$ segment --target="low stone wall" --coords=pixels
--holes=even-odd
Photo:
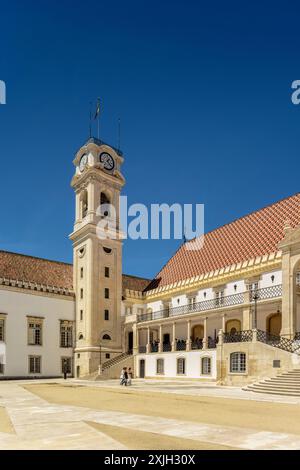
[[[223,385],[241,386],[281,374],[283,372],[295,369],[300,368],[300,356],[260,342],[243,342],[239,343],[228,343],[218,346],[217,351],[217,376],[218,384]],[[230,354],[235,352],[244,352],[246,355],[246,373],[230,373]],[[274,361],[279,361],[280,367],[274,367]]]

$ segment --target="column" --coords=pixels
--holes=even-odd
[[[135,324],[134,323],[132,327],[133,335],[133,353],[134,355],[138,353],[139,352],[138,349],[139,342],[138,333],[137,325]]]
[[[207,349],[208,344],[207,339],[207,317],[205,317],[204,320],[204,331],[203,344],[203,348],[204,350]]]
[[[159,328],[159,343],[158,352],[163,352],[162,336],[162,326],[160,323]]]
[[[176,335],[176,324],[177,323],[173,322],[172,327],[172,352],[176,351],[176,345],[175,341]]]
[[[147,339],[146,352],[149,353],[151,352],[150,337],[150,328],[148,325],[147,330]]]
[[[223,314],[222,317],[222,330],[224,334],[226,331],[226,314]]]
[[[186,350],[189,351],[191,350],[191,320],[188,320],[187,323],[187,333],[186,346]]]
[[[249,306],[244,308],[242,313],[243,317],[242,322],[242,330],[251,330],[252,328],[252,321],[251,306],[250,308]]]

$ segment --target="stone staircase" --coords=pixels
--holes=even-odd
[[[134,371],[134,359],[132,354],[126,352],[112,358],[105,362],[102,366],[102,374],[97,376],[94,380],[101,380],[119,378],[120,376],[121,370],[124,366],[129,367]]]
[[[272,378],[266,379],[263,381],[249,385],[243,388],[243,390],[256,392],[257,393],[263,393],[275,395],[279,395],[300,397],[300,369],[295,369],[290,371],[289,371]]]

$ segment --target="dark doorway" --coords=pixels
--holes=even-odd
[[[80,377],[80,366],[77,366],[76,371],[76,376],[79,377]]]
[[[133,333],[132,331],[128,333],[128,353],[132,354],[133,346]]]
[[[166,333],[168,334],[164,334],[163,337],[163,344],[169,344],[170,342],[170,334]]]
[[[145,376],[145,361],[143,358],[141,361],[140,359],[139,375],[140,378],[144,378]]]

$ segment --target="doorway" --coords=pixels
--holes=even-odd
[[[133,333],[132,331],[128,333],[128,353],[132,354],[133,346]]]
[[[145,360],[143,359],[141,359],[139,365],[139,376],[140,378],[144,378],[145,376]]]
[[[76,377],[80,377],[80,366],[77,366],[76,369]]]
[[[278,313],[273,314],[267,318],[267,332],[272,335],[276,336],[280,336],[282,320],[281,315],[282,314],[278,312]]]
[[[163,335],[163,344],[170,344],[170,335],[171,334],[167,333]]]

